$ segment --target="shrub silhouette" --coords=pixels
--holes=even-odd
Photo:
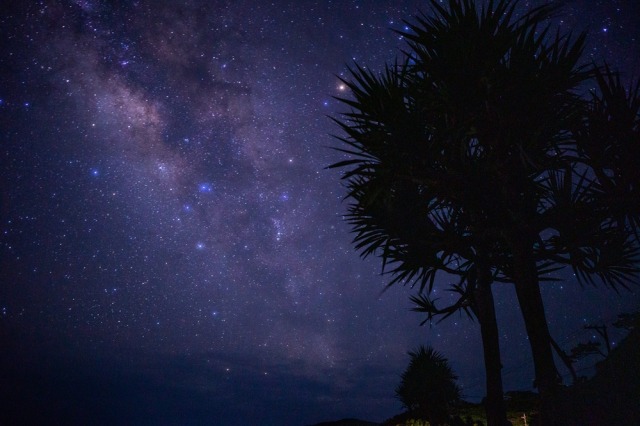
[[[396,395],[412,415],[423,417],[429,421],[432,426],[447,423],[450,407],[461,399],[461,392],[456,383],[457,377],[453,372],[446,358],[432,348],[421,346],[414,351],[409,352],[410,362],[408,367],[401,377],[401,382],[396,391]]]

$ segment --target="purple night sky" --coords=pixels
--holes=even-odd
[[[408,361],[407,351],[427,343],[449,358],[468,399],[478,401],[485,393],[479,325],[456,315],[437,325],[419,327],[423,317],[410,311],[409,286],[382,291],[389,277],[380,275],[379,259],[360,260],[342,217],[347,207],[338,171],[324,168],[341,158],[331,135],[339,131],[329,118],[346,109],[332,98],[345,95],[338,79],[354,61],[373,70],[394,59],[404,43],[393,31],[427,5],[426,1],[323,0],[277,1],[233,0],[71,0],[4,1],[0,18],[0,327],[0,397],[13,407],[6,416],[28,413],[36,420],[60,419],[68,424],[142,424],[301,425],[351,416],[379,422],[402,411],[393,391]],[[608,61],[628,79],[640,77],[640,5],[634,1],[566,0],[554,23],[564,30],[590,30],[585,60]],[[614,321],[617,314],[638,305],[639,295],[600,288],[581,289],[567,271],[563,282],[545,285],[544,296],[553,337],[567,349],[590,337],[583,324]],[[533,369],[524,328],[510,285],[495,285],[506,390],[532,390]],[[446,289],[449,279],[442,275],[435,288]],[[519,10],[541,3],[521,0]]]

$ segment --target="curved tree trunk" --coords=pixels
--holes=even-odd
[[[558,398],[560,377],[553,358],[550,335],[546,318],[543,301],[541,296],[535,261],[532,254],[531,246],[527,246],[525,241],[521,241],[515,246],[514,255],[514,265],[513,275],[517,297],[524,321],[532,352],[535,372],[535,383],[540,395],[540,424],[546,426],[558,424],[555,410]]]
[[[501,372],[502,366],[500,353],[498,329],[493,296],[491,288],[492,278],[489,270],[480,270],[476,288],[474,294],[475,312],[480,324],[483,347],[486,378],[486,393],[485,407],[488,426],[503,426],[507,424],[506,411],[504,400]]]
[[[571,359],[567,353],[562,350],[562,349],[552,337],[551,340],[551,345],[567,368],[572,376],[573,384],[577,384],[579,379],[576,372]]]

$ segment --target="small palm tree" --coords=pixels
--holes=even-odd
[[[461,392],[456,383],[457,377],[453,372],[446,358],[432,348],[421,346],[414,351],[408,353],[411,359],[408,367],[401,377],[401,382],[396,391],[396,396],[412,415],[426,418],[433,425],[440,425],[447,422],[450,408],[461,399]]]

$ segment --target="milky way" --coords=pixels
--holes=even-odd
[[[3,13],[0,86],[1,169],[0,324],[7,350],[3,355],[3,397],[21,407],[36,397],[44,401],[41,415],[69,415],[70,422],[102,415],[105,423],[157,421],[224,424],[302,424],[353,416],[379,421],[401,411],[393,391],[407,360],[406,352],[419,344],[430,344],[450,359],[468,398],[478,400],[485,392],[478,326],[463,317],[424,327],[408,301],[409,287],[387,290],[378,259],[361,260],[351,245],[339,175],[324,168],[340,158],[331,135],[339,131],[329,118],[344,110],[332,96],[344,95],[339,79],[353,61],[375,69],[394,59],[403,42],[394,32],[426,2],[321,1],[52,1],[15,2]],[[563,28],[591,29],[588,56],[607,60],[631,76],[640,74],[637,6],[623,1],[570,1],[555,22]],[[567,280],[544,289],[552,332],[566,347],[589,338],[580,327],[587,322],[609,321],[639,300],[627,293],[621,297],[604,289],[580,289],[567,272]],[[532,371],[526,338],[510,287],[496,289],[507,389],[531,389]],[[80,414],[59,408],[75,397]],[[447,277],[442,277],[437,288],[446,289]]]

